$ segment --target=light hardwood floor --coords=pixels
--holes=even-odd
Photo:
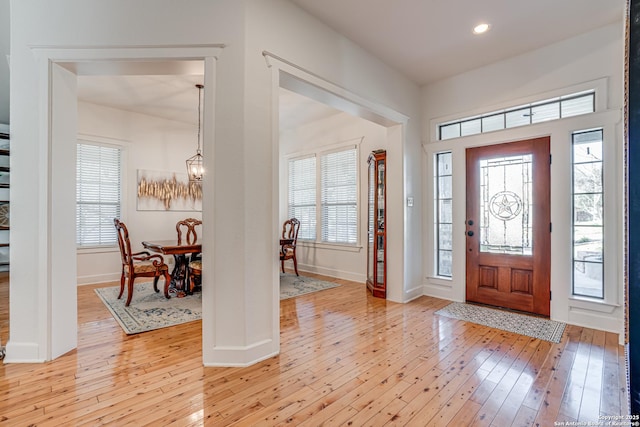
[[[281,354],[247,368],[203,368],[201,361],[201,321],[127,337],[94,293],[95,286],[80,286],[78,293],[78,349],[46,364],[7,364],[0,366],[0,425],[23,426],[129,425],[138,426],[268,426],[283,425],[304,426],[337,425],[366,426],[448,426],[553,426],[555,421],[597,421],[599,415],[618,415],[627,413],[623,347],[619,346],[617,335],[569,325],[559,345],[435,315],[434,312],[449,302],[425,296],[405,305],[388,302],[368,296],[363,284],[338,280],[342,286],[281,302]],[[7,308],[0,309],[0,325],[6,325]],[[7,278],[0,277],[0,289],[7,286]]]

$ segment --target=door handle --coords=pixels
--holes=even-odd
[[[467,231],[467,232],[466,234],[470,237],[474,235],[474,232],[472,231]]]
[[[474,221],[470,219],[470,220],[467,221],[467,223],[470,227],[471,226],[474,224]]]

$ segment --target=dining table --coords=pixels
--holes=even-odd
[[[171,283],[169,288],[169,292],[174,294],[178,297],[183,297],[190,292],[186,282],[188,280],[187,273],[188,260],[192,257],[200,253],[202,248],[200,243],[192,244],[175,240],[158,240],[156,241],[143,241],[142,244],[146,250],[165,255],[173,255],[174,259],[174,267],[171,274]]]

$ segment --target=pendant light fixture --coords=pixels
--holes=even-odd
[[[197,150],[195,155],[186,160],[186,165],[189,178],[189,182],[201,182],[203,178],[204,173],[203,158],[201,150],[200,138],[201,134],[201,92],[205,85],[199,84],[194,85],[198,88],[198,129]]]

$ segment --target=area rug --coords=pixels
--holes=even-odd
[[[201,303],[201,293],[197,292],[182,298],[173,297],[169,299],[165,298],[162,291],[155,293],[152,282],[136,283],[130,307],[125,307],[126,297],[126,289],[122,299],[117,299],[120,287],[114,287],[96,288],[95,291],[116,320],[127,334],[134,334],[189,322],[201,319],[202,312]]]
[[[96,288],[95,291],[116,320],[127,334],[134,334],[176,325],[201,319],[202,313],[200,291],[182,298],[173,297],[167,301],[162,292],[154,293],[152,282],[136,283],[132,300],[129,306],[125,308],[126,292],[122,299],[118,300],[119,286],[114,287]],[[287,299],[306,294],[340,286],[339,284],[287,273],[288,274],[280,274],[280,300]]]
[[[306,294],[340,286],[338,283],[324,281],[310,277],[302,276],[296,276],[295,274],[281,273],[280,276],[280,300],[284,300]]]
[[[509,311],[479,306],[471,304],[454,302],[435,312],[435,314],[470,322],[547,341],[555,343],[559,343],[562,337],[566,324],[564,323],[538,317],[521,314]]]

